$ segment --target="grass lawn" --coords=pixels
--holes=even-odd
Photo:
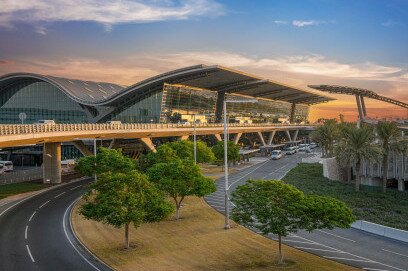
[[[354,192],[354,184],[335,181],[331,181],[323,177],[323,166],[320,164],[300,164],[293,169],[284,177],[284,181],[293,185],[307,194],[313,194],[330,196],[343,201],[352,209],[355,216],[360,219],[404,230],[408,230],[408,193],[398,191],[394,189],[389,189],[384,194],[381,187],[362,186],[359,192]]]
[[[72,217],[73,227],[81,241],[92,251],[108,264],[117,270],[228,270],[328,270],[332,271],[343,270],[358,270],[353,268],[285,246],[283,250],[285,259],[293,263],[289,266],[277,267],[274,263],[277,256],[277,243],[235,224],[227,231],[223,229],[224,217],[207,205],[202,199],[189,197],[185,199],[185,203],[181,210],[181,217],[179,221],[170,220],[157,223],[143,225],[137,229],[131,228],[130,237],[134,248],[127,251],[123,250],[124,229],[117,229],[107,225],[85,219],[78,214],[78,203],[74,210]]]
[[[39,190],[47,187],[50,185],[35,183],[30,183],[26,182],[28,183],[20,183],[10,184],[0,185],[0,199],[13,195],[23,193]]]

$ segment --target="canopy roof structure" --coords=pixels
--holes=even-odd
[[[161,90],[165,84],[175,84],[221,92],[243,95],[257,98],[309,105],[327,102],[335,99],[273,81],[256,77],[239,71],[216,65],[211,66],[203,65],[197,65],[175,70],[152,77],[137,83],[128,87],[124,87],[116,84],[101,82],[86,81],[49,76],[30,73],[18,73],[8,74],[0,77],[0,90],[15,82],[30,84],[41,81],[47,82],[59,88],[71,98],[81,104],[90,106],[101,105],[115,105],[125,103],[130,99],[141,98],[150,93]]]

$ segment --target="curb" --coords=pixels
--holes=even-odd
[[[384,237],[403,242],[408,243],[408,231],[406,231],[386,226],[366,221],[362,220],[358,220],[352,224],[351,228],[357,229],[365,232]]]
[[[97,261],[101,264],[108,270],[116,271],[116,269],[115,269],[107,264],[107,263],[100,258],[89,249],[86,246],[78,237],[74,229],[73,228],[72,221],[72,217],[73,211],[75,207],[78,203],[82,196],[77,199],[74,202],[69,212],[69,229],[72,235],[75,239],[75,240],[82,250],[83,250],[90,255]]]

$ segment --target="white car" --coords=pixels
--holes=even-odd
[[[299,144],[298,149],[300,151],[306,151],[307,148],[309,148],[309,144]]]
[[[285,154],[290,155],[297,153],[297,148],[294,146],[290,147],[288,147],[284,149]]]
[[[317,146],[317,144],[313,142],[311,144],[310,142],[309,148],[312,149],[316,148]]]
[[[283,156],[283,152],[280,150],[275,150],[271,152],[271,154],[270,159],[275,160],[281,159]]]
[[[4,165],[3,166],[3,171],[6,172],[13,171],[13,165],[12,161],[0,161],[0,164]]]
[[[34,124],[43,124],[50,125],[54,125],[56,124],[54,120],[38,120],[38,122]]]

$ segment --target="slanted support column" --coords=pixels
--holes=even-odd
[[[43,182],[46,183],[56,184],[61,183],[61,143],[44,143],[43,150]]]
[[[238,144],[239,141],[242,135],[242,133],[237,133],[234,139],[234,143],[237,144]]]
[[[140,138],[140,141],[144,143],[147,148],[151,150],[151,151],[155,153],[156,151],[156,149],[153,143],[152,142],[151,138]]]
[[[109,145],[108,148],[109,149],[113,149],[115,145],[116,141],[116,139],[112,139],[112,140]]]
[[[223,91],[219,91],[221,92],[217,92],[217,97],[215,113],[215,119],[216,123],[221,123],[223,118],[223,105],[225,98],[225,92]]]
[[[365,104],[364,97],[362,96],[360,96],[362,111],[364,117],[368,116],[367,115],[367,113]]]
[[[290,116],[290,120],[289,120],[291,124],[294,123],[295,118],[296,104],[297,103],[292,103],[291,108]]]
[[[184,135],[180,137],[180,140],[188,140],[189,136],[190,135]]]
[[[285,130],[286,135],[289,141],[292,141],[291,134],[290,136],[290,131],[289,130]]]
[[[218,141],[222,141],[221,135],[219,134],[214,134],[214,135],[217,140]]]
[[[271,131],[268,139],[267,144],[268,145],[272,145],[273,140],[276,133],[276,131],[272,131],[272,133]]]
[[[359,95],[356,95],[357,109],[358,107],[359,119],[361,123],[363,120],[363,114],[361,104],[361,100]]]
[[[293,137],[293,141],[296,141],[298,136],[299,130],[295,130],[294,136]]]
[[[261,141],[262,146],[265,146],[266,144],[264,138],[262,134],[262,132],[257,132],[258,135]]]
[[[72,141],[73,145],[85,156],[89,156],[93,155],[93,154],[84,143],[82,140],[74,140],[76,141]]]

